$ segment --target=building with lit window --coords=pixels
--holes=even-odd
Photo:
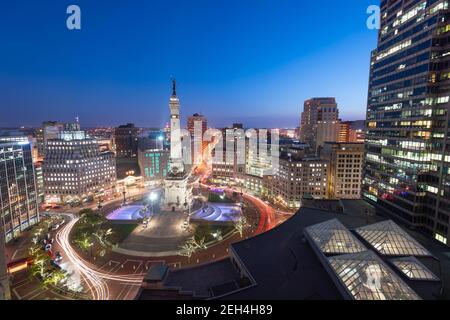
[[[119,157],[135,158],[137,155],[138,142],[139,132],[139,128],[135,127],[135,125],[131,123],[124,125],[122,125],[114,129],[114,133],[113,137],[114,147],[116,152],[116,156]]]
[[[23,231],[39,221],[38,202],[38,197],[36,188],[35,173],[32,157],[32,147],[27,137],[19,136],[13,136],[6,133],[0,133],[0,216],[3,234],[7,242],[16,237]]]
[[[338,142],[349,142],[350,140],[351,121],[341,121],[340,124],[339,129],[339,133]]]
[[[138,161],[140,169],[143,179],[146,184],[149,184],[161,182],[166,177],[169,170],[169,163],[170,151],[164,149],[163,144],[163,139],[159,138],[163,136],[159,136],[155,138],[146,138],[140,139],[139,143],[138,152]]]
[[[346,143],[350,142],[354,142],[365,143],[365,121],[361,120],[362,121],[342,121],[340,122],[338,142]]]
[[[305,143],[309,144],[314,152],[318,146],[318,130],[321,131],[321,136],[319,137],[323,141],[336,141],[339,130],[338,119],[339,121],[339,112],[335,98],[313,98],[304,102],[304,110],[301,115],[300,132],[300,140]],[[330,135],[332,135],[333,140],[330,140]],[[324,130],[329,130],[326,132],[322,132]],[[332,125],[332,129],[328,127]],[[318,129],[319,123],[321,124]]]
[[[332,120],[330,121],[318,121],[317,125],[316,136],[315,147],[316,145],[316,153],[320,153],[320,149],[323,148],[324,144],[328,142],[338,142],[340,133],[340,120]]]
[[[246,145],[245,133],[243,129],[235,128],[225,128],[221,130],[222,137],[214,137],[217,139],[217,143],[212,151],[212,177],[217,178],[234,179],[245,173],[246,159],[246,150],[245,143]]]
[[[6,257],[5,248],[5,242],[4,233],[0,231],[0,300],[6,300],[10,299],[10,293],[9,274],[8,274]],[[0,221],[0,227],[2,227],[2,223]]]
[[[52,203],[67,203],[78,202],[111,196],[114,192],[116,180],[115,161],[114,154],[110,152],[100,152],[98,142],[90,137],[76,125],[70,126],[66,126],[65,130],[60,133],[59,139],[48,141],[47,146],[47,150],[43,164],[43,172],[46,201]]]
[[[207,118],[200,114],[196,113],[191,116],[188,117],[187,124],[187,128],[190,133],[192,138],[195,136],[195,130],[197,121],[199,124],[199,133],[201,133],[202,138],[207,129]]]
[[[39,162],[34,162],[35,170],[36,192],[37,191],[38,204],[41,204],[45,202],[45,193],[44,182],[42,166],[42,161],[37,161]]]
[[[363,194],[366,199],[382,207],[404,223],[445,244],[450,245],[450,152],[449,127],[450,95],[450,13],[448,0],[429,1],[419,0],[382,0],[381,5],[381,28],[379,32],[377,48],[372,52],[371,59],[367,112],[366,159],[366,169]]]
[[[191,160],[193,164],[200,164],[203,158],[203,153],[206,149],[208,142],[203,140],[204,135],[208,128],[207,122],[207,118],[200,114],[196,113],[189,117],[188,116],[187,125],[187,130],[189,131],[191,139]]]
[[[330,164],[329,170],[328,191],[330,198],[335,199],[361,199],[362,179],[364,155],[364,143],[334,143],[328,142],[325,143],[320,155],[324,159],[328,160]]]
[[[268,196],[275,204],[279,204],[285,207],[292,208],[300,208],[303,197],[312,197],[316,199],[328,199],[328,183],[329,161],[316,158],[296,158],[289,155],[281,155],[279,162],[279,169],[273,174],[272,179],[263,180],[271,184],[264,186],[267,190]]]
[[[45,151],[46,145],[48,140],[57,139],[59,134],[64,128],[64,124],[60,122],[52,121],[43,122],[41,127],[37,129],[35,133],[36,137],[36,144],[38,152],[39,157],[43,157],[45,155]]]

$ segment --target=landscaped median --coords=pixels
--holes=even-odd
[[[114,246],[120,243],[130,235],[138,225],[138,223],[124,224],[115,224],[107,219],[102,215],[97,212],[90,209],[85,209],[80,212],[80,218],[74,227],[70,235],[72,244],[85,253],[88,253],[92,256],[103,256]]]

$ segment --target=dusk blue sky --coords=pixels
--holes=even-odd
[[[365,119],[370,53],[376,45],[377,32],[366,28],[366,8],[372,4],[379,4],[378,0],[313,1],[291,0],[73,0],[0,1],[0,126],[36,126],[45,120],[69,121],[78,115],[83,126],[106,126],[132,122],[140,126],[162,126],[168,119],[168,101],[170,94],[170,78],[173,74],[178,80],[178,93],[182,105],[183,121],[189,113],[200,112],[207,116],[211,126],[219,127],[241,121],[247,127],[298,127],[304,99],[316,96],[336,96],[342,118],[348,120]],[[80,5],[82,13],[82,31],[71,31],[66,28],[66,7],[71,4]]]

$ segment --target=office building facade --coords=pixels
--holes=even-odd
[[[361,197],[364,154],[364,143],[330,143],[326,142],[321,152],[321,157],[329,161],[330,163],[329,171],[328,188],[329,197],[333,199],[360,199]]]
[[[9,276],[7,268],[7,263],[5,249],[5,240],[4,233],[0,231],[0,300],[9,300],[10,298],[10,289]],[[2,223],[0,221],[0,227],[3,227]]]
[[[64,124],[60,122],[52,121],[43,122],[41,127],[37,129],[35,133],[36,137],[36,145],[38,152],[38,157],[45,157],[45,150],[47,142],[48,141],[53,139],[57,139],[59,134],[64,128]]]
[[[162,182],[163,179],[167,176],[169,169],[169,160],[170,154],[169,150],[165,150],[163,146],[163,139],[159,139],[160,135],[156,137],[141,138],[139,141],[138,154],[138,161],[140,169],[143,179],[146,184],[150,184]]]
[[[339,112],[335,98],[313,98],[304,102],[304,110],[301,115],[300,132],[299,137],[301,141],[310,145],[312,150],[316,150],[318,146],[317,142],[318,136],[318,124],[321,123],[320,128],[321,131],[330,125],[334,125],[333,134],[333,140],[338,138],[334,135],[338,135],[339,128],[336,127],[339,119]],[[323,132],[321,134],[322,140],[329,140],[329,136],[325,136]]]
[[[379,32],[377,48],[372,52],[371,58],[367,116],[367,137],[366,169],[363,194],[365,198],[378,205],[410,227],[414,228],[443,243],[450,245],[449,237],[450,199],[450,142],[449,138],[450,62],[450,14],[448,1],[440,0],[425,1],[421,0],[381,0],[381,28]]]
[[[108,197],[113,195],[116,181],[115,160],[114,156],[112,152],[100,152],[97,141],[87,136],[85,132],[80,130],[79,126],[77,127],[66,127],[65,131],[61,132],[59,139],[48,141],[46,155],[43,164],[43,171],[46,202],[55,203],[68,203],[85,201],[97,197]]]
[[[274,203],[290,208],[300,208],[303,197],[311,197],[317,199],[328,199],[328,183],[329,161],[316,158],[307,158],[299,159],[286,155],[281,155],[279,162],[279,168],[273,175],[271,179],[264,179],[263,181],[268,184],[264,186],[269,197]]]
[[[133,158],[137,157],[138,142],[139,134],[139,128],[135,127],[135,125],[129,122],[128,124],[120,126],[114,129],[114,133],[113,138],[115,151],[117,157]]]
[[[196,113],[188,118],[187,123],[187,130],[189,131],[191,140],[191,160],[194,165],[198,164],[202,162],[203,158],[203,153],[206,149],[208,143],[207,141],[203,141],[204,135],[207,130],[207,118],[200,114]]]
[[[0,217],[3,228],[1,231],[4,235],[6,242],[10,241],[23,231],[35,224],[39,221],[38,201],[38,197],[36,188],[35,173],[32,157],[32,147],[29,141],[26,137],[16,136],[0,136]]]

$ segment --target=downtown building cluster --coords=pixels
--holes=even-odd
[[[215,139],[206,142],[197,138],[204,137],[208,129],[207,117],[199,114],[192,115],[187,121],[187,136],[183,136],[183,141],[190,141],[191,152],[186,163],[197,165],[202,161],[211,164],[212,181],[244,189],[280,207],[297,209],[310,200],[354,200],[362,198],[389,215],[398,222],[449,246],[450,199],[450,9],[448,0],[381,0],[381,26],[377,47],[371,55],[366,123],[340,120],[336,99],[331,97],[317,97],[305,101],[297,140],[291,136],[278,137],[269,130],[261,129],[253,131],[259,138],[255,149],[241,123],[219,130],[222,136],[222,149],[214,148]],[[170,125],[163,130],[142,129],[128,124],[103,132],[95,130],[91,133],[81,130],[79,125],[47,121],[34,134],[34,144],[27,138],[11,132],[0,136],[0,207],[1,229],[0,247],[39,221],[39,203],[78,204],[112,198],[136,185],[140,188],[161,186],[170,172]],[[7,284],[5,261],[0,261],[0,296]]]
[[[242,126],[235,126],[221,130],[224,141],[223,156],[213,158],[212,165],[212,175],[218,182],[222,181],[236,185],[279,206],[294,209],[301,207],[303,199],[360,199],[364,158],[364,144],[361,137],[355,133],[363,132],[362,128],[354,129],[353,123],[339,121],[338,116],[339,112],[334,98],[313,98],[305,102],[305,110],[302,114],[301,121],[300,136],[301,142],[287,136],[279,137],[275,131],[263,129],[255,130],[254,135],[258,136],[255,142],[249,138],[253,130],[244,131]],[[239,143],[245,144],[245,152],[239,147]],[[256,148],[251,146],[252,142],[257,144]],[[231,153],[226,151],[231,148]]]

